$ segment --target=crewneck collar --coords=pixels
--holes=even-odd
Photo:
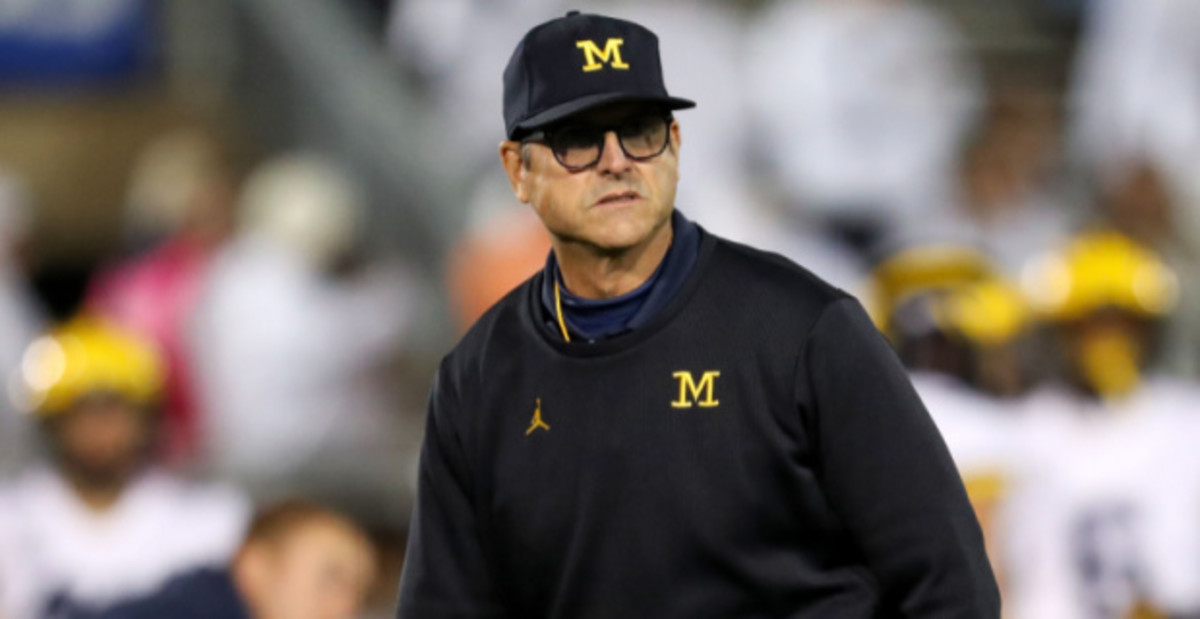
[[[572,294],[565,286],[554,252],[549,253],[542,275],[541,304],[548,320],[546,325],[562,339],[561,329],[565,326],[573,341],[592,343],[617,336],[642,327],[671,300],[694,268],[699,253],[701,234],[700,228],[676,209],[672,215],[673,238],[666,254],[651,276],[634,290],[620,296],[606,299],[586,299]],[[563,325],[559,326],[555,290],[557,282],[561,299]]]

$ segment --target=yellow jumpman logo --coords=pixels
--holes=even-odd
[[[549,431],[551,427],[542,420],[541,413],[540,398],[536,398],[537,405],[531,423],[525,434],[529,435],[539,428]]]

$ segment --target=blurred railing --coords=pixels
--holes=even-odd
[[[456,188],[462,183],[437,147],[436,136],[429,135],[428,111],[404,83],[383,52],[344,4],[325,0],[241,0],[234,4],[238,11],[240,75],[236,76],[234,95],[262,126],[266,140],[285,146],[314,148],[338,158],[359,176],[365,187],[376,225],[370,231],[372,243],[401,244],[404,253],[427,271],[440,271],[441,256],[459,228],[463,210],[453,206],[462,202]]]

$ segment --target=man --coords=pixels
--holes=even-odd
[[[694,105],[665,93],[655,35],[639,25],[605,17],[572,13],[532,29],[519,44],[504,75],[507,137],[499,152],[517,198],[531,205],[551,234],[553,247],[545,268],[486,313],[442,364],[431,394],[418,497],[398,614],[401,619],[451,617],[998,617],[999,600],[977,523],[947,450],[886,343],[854,300],[786,260],[712,236],[673,210],[682,133],[669,111]]]
[[[247,514],[244,500],[230,489],[182,481],[151,464],[157,415],[155,409],[163,391],[164,363],[154,347],[140,337],[93,318],[79,317],[36,340],[24,355],[19,375],[39,428],[51,453],[51,465],[33,467],[12,483],[0,487],[0,614],[12,619],[39,618],[73,605],[101,605],[153,591],[177,573],[228,561],[241,537]]]
[[[292,500],[264,509],[256,518],[228,570],[202,570],[177,578],[152,597],[119,605],[98,615],[79,615],[96,619],[286,619],[345,619],[358,616],[375,574],[374,551],[365,534],[354,523],[331,511],[313,504]]]

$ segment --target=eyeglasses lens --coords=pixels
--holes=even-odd
[[[580,169],[593,165],[600,159],[607,131],[616,130],[621,147],[627,157],[637,160],[643,160],[655,157],[665,150],[668,139],[668,120],[659,116],[646,116],[633,119],[615,128],[589,127],[567,127],[554,132],[550,145],[560,163],[570,169]]]

